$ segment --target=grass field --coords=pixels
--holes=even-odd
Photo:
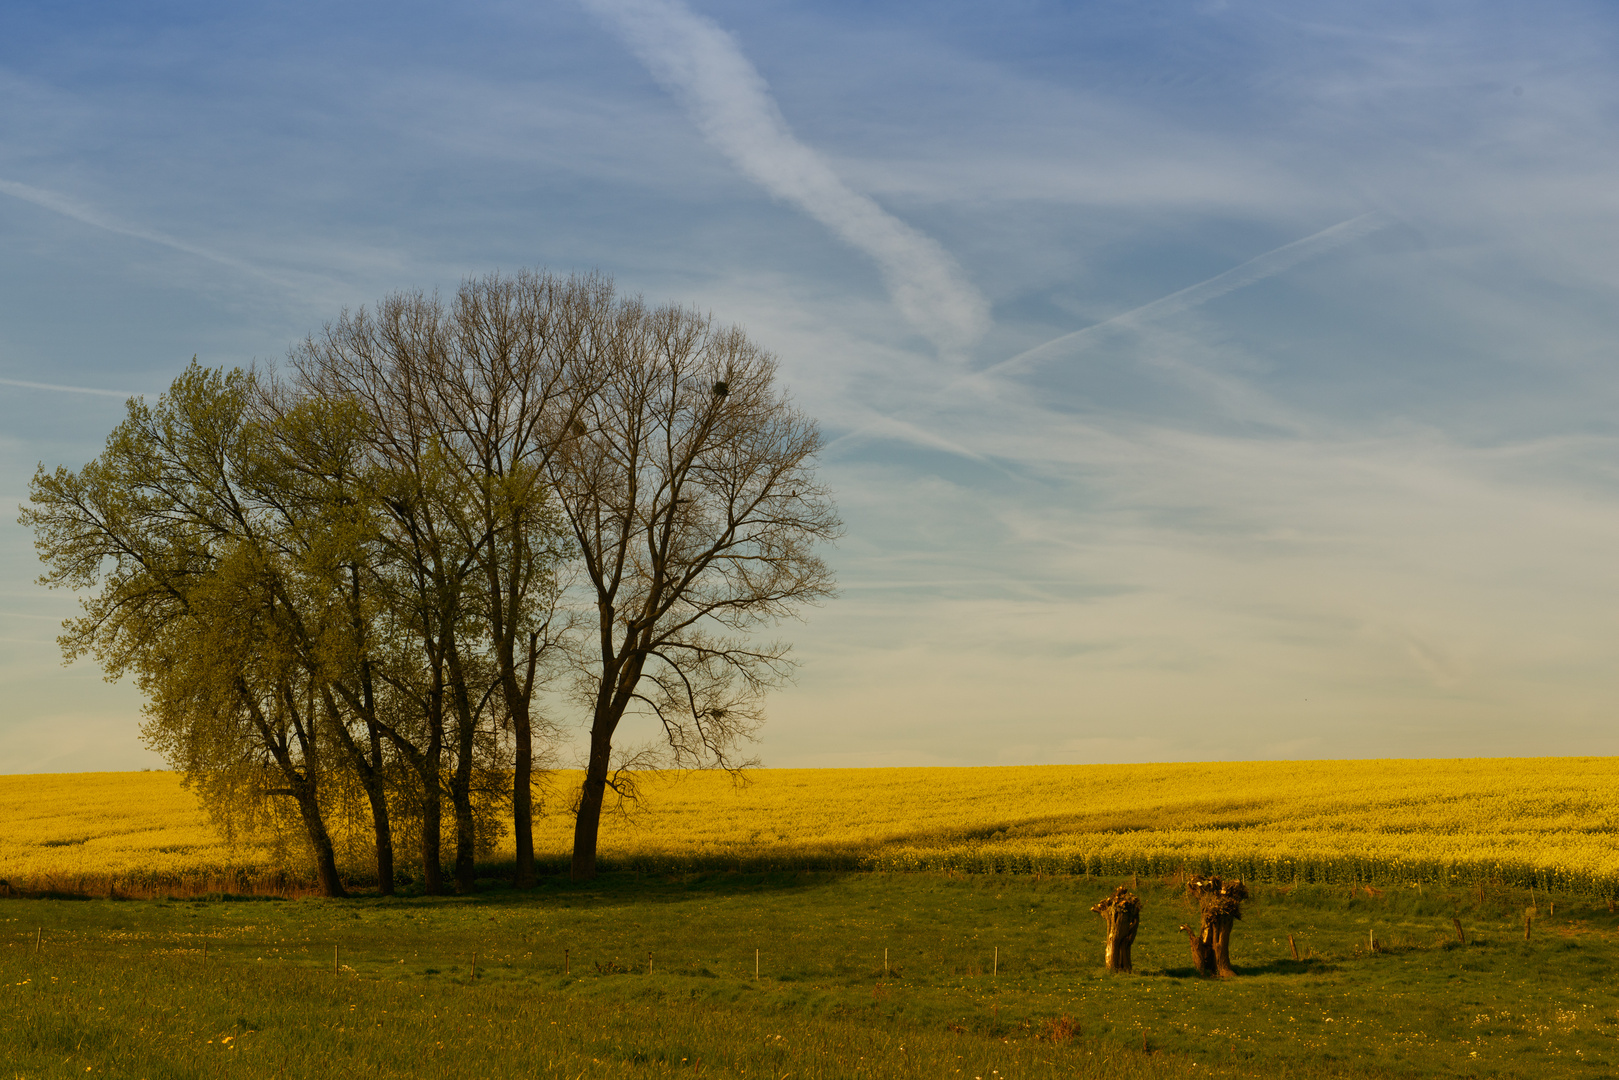
[[[1584,1076],[1619,1074],[1619,919],[1608,900],[1619,877],[1611,847],[1619,769],[1605,760],[1358,762],[898,770],[760,770],[744,788],[710,774],[648,776],[640,809],[603,829],[604,878],[578,887],[553,874],[528,893],[487,878],[474,896],[287,900],[218,895],[242,888],[299,895],[261,849],[223,845],[171,773],[0,777],[0,874],[13,894],[43,884],[57,895],[156,895],[154,900],[0,900],[0,1078],[105,1075],[144,1079],[247,1076],[851,1077]],[[1214,868],[1259,882],[1234,935],[1235,981],[1197,979],[1180,923],[1196,921],[1177,884],[1184,871]],[[1146,903],[1132,975],[1108,976],[1100,965],[1101,923],[1089,907],[1133,870]],[[548,813],[537,834],[542,859],[558,867],[567,856],[568,819]],[[565,807],[569,773],[550,777],[546,805]]]
[[[620,872],[583,887],[553,879],[530,893],[498,888],[469,897],[346,900],[0,901],[0,1042],[8,1079],[101,1075],[146,1080],[227,1077],[610,1077],[933,1078],[1285,1076],[1610,1076],[1619,1071],[1619,920],[1604,903],[1539,900],[1532,941],[1522,935],[1527,891],[1428,888],[1258,887],[1232,940],[1238,979],[1197,979],[1179,923],[1192,917],[1173,881],[1141,881],[1145,904],[1133,975],[1108,976],[1100,965],[1101,921],[1088,910],[1117,880],[1042,876],[855,873],[648,875]],[[1456,943],[1452,918],[1461,920],[1468,944]]]
[[[630,816],[603,824],[602,866],[647,871],[863,869],[1165,874],[1182,867],[1278,883],[1501,883],[1602,896],[1619,895],[1619,759],[1565,758],[835,770],[757,770],[740,789],[722,774],[648,775],[641,807]],[[239,868],[273,882],[263,850],[225,847],[171,773],[0,776],[0,880],[53,883],[62,891],[168,889],[186,878],[206,889]],[[564,811],[578,774],[558,773],[548,778],[535,840],[542,865],[565,866],[572,823]],[[367,867],[357,860],[350,867],[362,880]]]

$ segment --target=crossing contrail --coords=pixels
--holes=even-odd
[[[932,397],[935,401],[967,385],[983,385],[1020,367],[1069,355],[1111,330],[1127,330],[1187,310],[1280,273],[1300,263],[1388,226],[1390,219],[1375,210],[1354,217],[1254,257],[1219,274],[1082,329],[1058,337],[980,370],[953,380]],[[887,416],[884,422],[869,421],[829,442],[828,448],[861,436],[884,433],[982,461],[980,455],[932,433],[920,423]]]
[[[1060,356],[1109,329],[1122,329],[1163,318],[1197,306],[1280,273],[1302,262],[1385,227],[1390,221],[1379,212],[1374,211],[1351,218],[1306,237],[1269,251],[1208,279],[1082,329],[1066,334],[997,363],[974,374],[971,379],[1003,374],[1014,368]]]

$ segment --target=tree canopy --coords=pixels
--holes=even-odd
[[[577,799],[573,876],[592,877],[605,792],[634,798],[633,770],[654,764],[741,770],[766,692],[793,671],[788,646],[754,639],[774,622],[832,594],[832,575],[817,550],[841,529],[829,494],[814,474],[820,434],[779,387],[775,360],[742,333],[687,309],[619,296],[605,277],[527,272],[466,280],[451,300],[405,292],[340,317],[292,349],[286,373],[189,367],[154,405],[133,398],[101,456],[78,471],[39,468],[22,515],[48,568],[42,582],[83,593],[83,614],[65,625],[64,655],[96,657],[111,679],[132,674],[147,700],[144,735],[199,792],[222,827],[298,835],[329,895],[343,893],[331,820],[366,805],[376,880],[385,892],[394,888],[396,839],[415,846],[425,889],[443,888],[441,845],[449,805],[455,887],[471,889],[476,858],[512,828],[519,884],[533,883],[533,782],[580,721],[590,740]],[[626,715],[640,711],[660,725],[662,750],[622,752],[613,742]]]

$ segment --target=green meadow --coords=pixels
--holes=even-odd
[[[1101,966],[1102,921],[1089,911],[1118,878],[856,873],[723,874],[661,877],[619,873],[582,886],[554,879],[527,893],[489,885],[474,896],[289,901],[227,897],[143,901],[18,899],[0,901],[0,1043],[7,1077],[614,1077],[927,1078],[1291,1076],[1610,1076],[1619,1073],[1619,919],[1604,903],[1511,891],[1257,887],[1232,938],[1236,980],[1197,978],[1180,924],[1196,921],[1174,880],[1139,882],[1145,904],[1132,974],[1109,976]],[[1536,906],[1526,942],[1525,908]]]

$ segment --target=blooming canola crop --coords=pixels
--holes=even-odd
[[[952,768],[756,770],[740,786],[722,773],[659,773],[642,776],[639,804],[603,821],[600,865],[654,871],[795,868],[1128,874],[1211,872],[1265,882],[1504,882],[1607,895],[1619,895],[1619,760],[1602,758],[1212,763]],[[79,872],[168,874],[207,873],[225,867],[271,869],[265,849],[224,844],[172,773],[0,776],[0,879]],[[567,809],[580,774],[558,771],[543,779],[534,841],[541,864],[565,869],[573,831]]]

